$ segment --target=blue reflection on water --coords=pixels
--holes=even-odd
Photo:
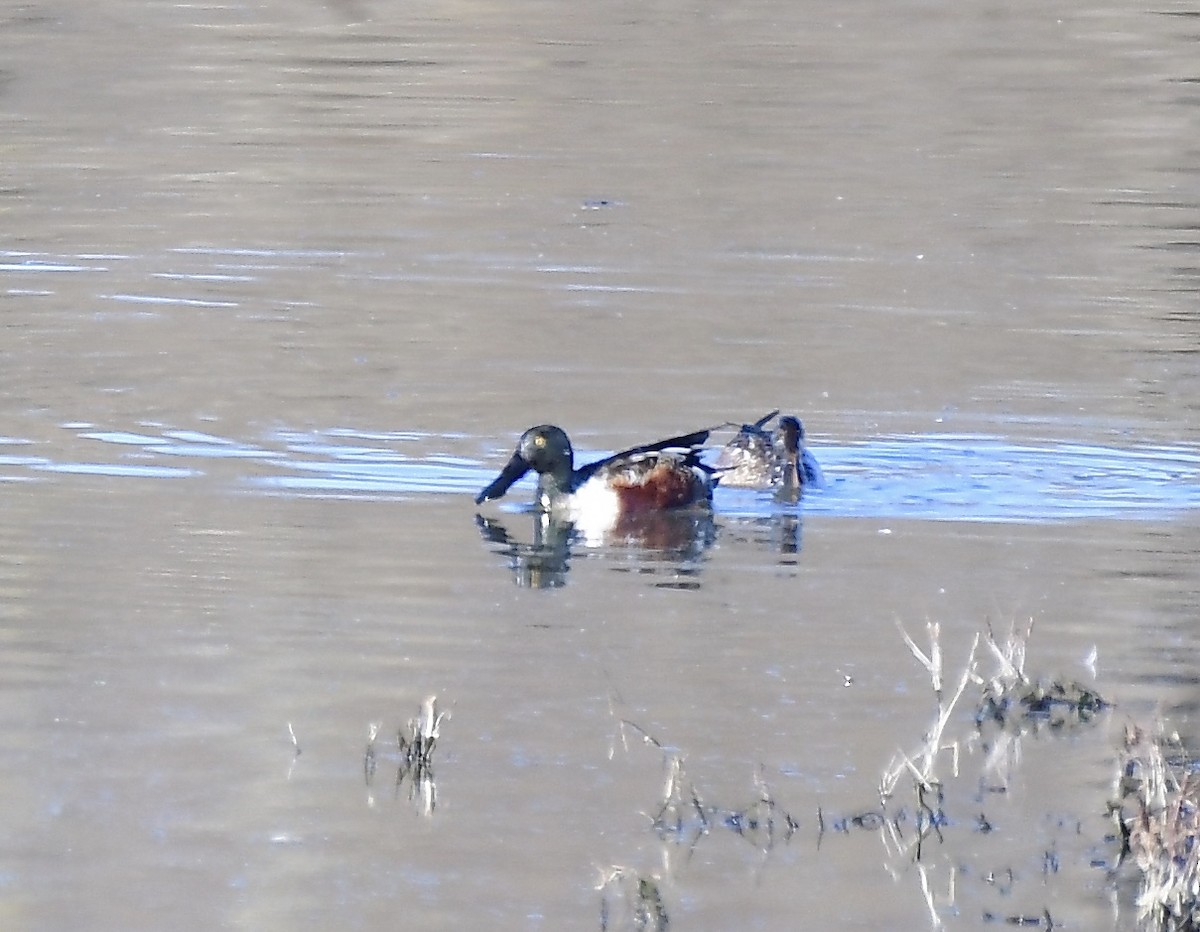
[[[827,487],[807,492],[800,508],[806,514],[969,521],[1034,522],[1104,518],[1159,519],[1200,508],[1200,448],[1142,445],[1126,449],[1075,443],[1017,445],[992,436],[943,434],[919,436],[890,436],[838,446],[819,446],[814,450],[826,473]],[[431,435],[414,432],[362,432],[342,428],[309,432],[281,432],[257,445],[195,431],[141,426],[137,432],[98,429],[92,424],[67,425],[80,438],[107,446],[110,460],[98,446],[96,462],[63,462],[17,438],[0,439],[0,464],[10,471],[81,472],[114,476],[179,477],[203,474],[206,460],[254,460],[256,473],[241,477],[241,486],[284,495],[403,497],[421,494],[475,495],[497,472],[502,460],[486,461],[437,451],[472,443],[460,434]],[[715,503],[717,513],[747,517],[771,516],[784,508],[768,492],[718,488]],[[505,512],[527,509],[534,483],[527,477],[500,506]],[[581,462],[606,455],[606,451],[583,451]],[[10,444],[24,449],[3,451]]]
[[[1200,507],[1200,450],[1180,447],[1150,446],[1125,449],[1065,443],[1042,446],[1019,446],[994,438],[957,435],[935,435],[917,438],[887,438],[822,452],[827,477],[837,478],[826,495],[814,494],[804,500],[807,512],[959,520],[1002,521],[1046,521],[1104,517],[1150,518]]]
[[[1035,522],[1106,517],[1145,519],[1200,508],[1200,451],[1185,447],[1149,446],[1124,449],[1069,443],[1029,447],[978,435],[931,435],[920,437],[891,437],[816,450],[828,479],[826,488],[807,492],[802,508],[810,514],[954,520]],[[329,443],[327,438],[311,435],[303,440],[292,436],[289,449],[306,457],[286,461],[297,473],[259,480],[278,489],[302,493],[323,492],[474,493],[491,479],[501,463],[483,465],[474,460],[444,456],[408,458],[391,450]],[[720,513],[752,517],[772,514],[781,508],[769,493],[718,488],[714,506]],[[533,480],[525,479],[511,492],[507,509],[521,508],[529,501]],[[579,456],[582,461],[607,455],[604,451]],[[353,439],[346,431],[338,439]]]

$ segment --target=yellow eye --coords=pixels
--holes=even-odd
[[[536,447],[541,448],[546,446],[547,441],[545,436],[539,434],[534,441]]]

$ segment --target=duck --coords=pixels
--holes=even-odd
[[[780,413],[777,408],[750,424],[743,424],[736,435],[722,449],[714,465],[722,484],[729,487],[758,488],[824,486],[824,477],[816,458],[804,445],[804,428],[799,418],[791,415],[780,416],[776,430],[767,430],[766,425]]]
[[[698,505],[709,506],[717,479],[715,469],[700,461],[701,450],[711,434],[708,429],[636,446],[575,469],[573,447],[564,429],[545,423],[526,430],[519,439],[515,451],[498,476],[474,498],[477,505],[500,498],[526,473],[533,470],[539,476],[535,505],[553,517],[569,521],[616,522],[620,517]]]

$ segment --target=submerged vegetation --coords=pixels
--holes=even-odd
[[[645,875],[626,867],[614,866],[604,871],[597,889],[601,892],[600,921],[601,932],[620,929],[635,929],[639,932],[663,932],[668,928],[669,919],[661,889],[661,878],[653,875]]]
[[[710,801],[685,774],[684,757],[630,719],[619,719],[619,737],[627,750],[630,733],[661,752],[665,774],[659,801],[649,815],[654,832],[664,844],[693,849],[715,833],[728,833],[747,841],[765,857],[777,846],[808,838],[820,846],[826,837],[862,832],[878,833],[884,847],[886,868],[896,879],[909,872],[915,877],[934,929],[960,910],[956,885],[973,876],[997,894],[1006,908],[982,913],[985,922],[1052,930],[1060,925],[1045,906],[1022,909],[1011,895],[1019,874],[1010,868],[984,873],[963,873],[962,839],[991,833],[994,821],[985,808],[963,809],[972,798],[981,807],[1004,796],[1024,736],[1045,734],[1049,739],[1087,727],[1112,706],[1094,690],[1076,681],[1033,676],[1026,671],[1026,651],[1033,623],[1000,639],[989,628],[975,637],[965,660],[951,679],[945,673],[939,626],[927,625],[928,646],[922,649],[902,628],[900,633],[912,654],[927,672],[935,703],[933,717],[923,736],[906,750],[899,750],[881,771],[876,805],[844,813],[830,812],[820,803],[807,813],[786,809],[777,799],[758,768],[752,797],[741,805],[725,806]],[[669,906],[669,876],[614,865],[601,873],[601,928],[665,929]],[[973,792],[962,774],[964,756],[980,757],[977,790]],[[945,892],[934,894],[933,869],[949,870]],[[1041,854],[1044,875],[1058,871],[1053,849]],[[1030,890],[1023,903],[1028,908],[1043,894]],[[1184,810],[1194,826],[1200,819],[1194,806]],[[1186,848],[1189,857],[1200,858],[1199,845]],[[953,858],[933,858],[950,850]],[[1177,839],[1175,861],[1183,849]]]
[[[1024,670],[1027,644],[1032,634],[1032,619],[1022,633],[1012,628],[1003,643],[998,643],[989,627],[986,633],[986,644],[994,660],[996,669],[990,679],[982,682],[982,694],[975,710],[975,722],[981,726],[990,722],[1007,729],[1019,730],[1028,726],[1058,728],[1088,723],[1095,715],[1110,707],[1098,693],[1076,681],[1053,679],[1031,679]]]
[[[433,756],[443,721],[449,718],[449,711],[439,711],[437,696],[430,696],[424,700],[417,716],[409,720],[406,731],[400,728],[396,737],[396,753],[393,758],[397,768],[394,785],[397,797],[406,782],[408,786],[408,798],[423,815],[432,815],[437,805],[437,791],[433,767]],[[368,743],[364,755],[363,766],[366,785],[371,788],[375,777],[380,753],[376,746],[376,740],[382,727],[380,723],[372,723],[369,727]]]
[[[898,750],[880,772],[875,804],[841,813],[819,802],[801,812],[781,805],[758,765],[753,774],[753,789],[739,805],[723,805],[708,798],[686,774],[684,756],[632,720],[617,716],[620,743],[628,754],[630,738],[659,752],[663,769],[661,792],[645,814],[662,850],[662,865],[654,869],[615,863],[600,869],[598,891],[601,932],[661,932],[669,927],[673,905],[672,851],[684,850],[687,860],[705,840],[720,834],[746,842],[765,860],[777,848],[808,839],[818,853],[827,839],[866,833],[877,835],[883,846],[885,870],[896,880],[907,878],[916,884],[934,930],[962,912],[965,883],[981,884],[1002,908],[984,909],[980,918],[987,924],[1049,930],[1069,926],[1046,905],[1048,879],[1060,869],[1054,840],[1041,852],[1041,878],[1020,867],[971,868],[978,859],[978,839],[991,833],[1004,817],[986,808],[1004,800],[1021,756],[1021,742],[1030,735],[1052,741],[1090,726],[1112,707],[1098,692],[1076,681],[1030,675],[1025,667],[1032,623],[998,638],[990,628],[976,635],[962,664],[951,678],[946,675],[939,626],[929,623],[923,648],[901,627],[901,637],[928,676],[935,706],[927,728],[907,749]],[[1189,757],[1179,736],[1128,724],[1116,761],[1117,777],[1108,809],[1116,829],[1091,839],[1088,866],[1103,878],[1117,911],[1122,878],[1136,881],[1136,928],[1142,932],[1195,932],[1200,929],[1200,766]],[[431,695],[387,749],[378,745],[382,724],[372,723],[362,764],[366,786],[373,788],[381,760],[395,765],[394,794],[399,799],[403,787],[417,812],[430,817],[438,806],[433,757],[447,713]],[[1084,832],[1082,819],[1059,816],[1060,830],[1077,836]],[[1090,806],[1098,820],[1105,814],[1102,788]],[[975,778],[963,774],[968,758],[977,759]],[[1008,835],[1020,841],[1025,831],[1009,824]],[[1043,844],[1042,833],[1030,833],[1030,844]]]

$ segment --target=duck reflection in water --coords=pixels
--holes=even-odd
[[[759,516],[728,516],[723,519],[721,529],[723,542],[733,551],[745,545],[755,550],[770,552],[778,555],[776,562],[780,565],[787,566],[797,565],[803,542],[803,521],[800,509],[792,507],[776,508],[770,514]]]
[[[614,569],[669,577],[669,581],[655,583],[660,588],[699,589],[698,573],[701,559],[715,540],[716,528],[711,511],[704,509],[677,509],[669,511],[627,516],[599,537],[584,534],[572,523],[558,520],[545,511],[489,517],[476,514],[476,522],[485,541],[502,546],[497,549],[508,556],[516,585],[525,588],[557,588],[565,586],[572,556],[582,556],[615,564]],[[526,520],[532,520],[532,531],[524,535],[515,528]]]
[[[527,429],[502,472],[476,498],[477,505],[500,497],[528,471],[539,474],[532,543],[518,544],[500,522],[476,516],[486,539],[510,546],[519,585],[563,586],[572,542],[579,541],[590,547],[636,548],[659,561],[693,559],[707,548],[715,535],[711,509],[714,470],[700,461],[699,453],[710,432],[706,430],[634,447],[576,469],[572,447],[565,432],[550,424]]]
[[[476,522],[485,541],[501,545],[500,552],[508,555],[515,582],[521,588],[544,589],[559,588],[565,585],[569,565],[572,528],[569,524],[551,521],[546,514],[533,515],[533,532],[527,543],[513,534],[502,520],[476,515]]]

